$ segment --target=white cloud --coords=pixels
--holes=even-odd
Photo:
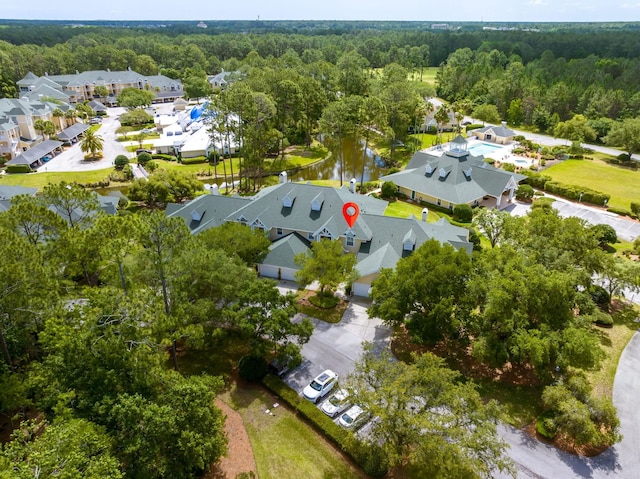
[[[545,6],[549,3],[542,0],[531,0],[527,3],[530,5],[539,6]]]

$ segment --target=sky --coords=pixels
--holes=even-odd
[[[239,20],[306,20],[404,20],[427,21],[540,22],[579,22],[640,21],[640,0],[459,0],[455,2],[430,0],[271,0],[240,0],[207,2],[200,0],[149,0],[145,1],[113,0],[98,3],[54,2],[47,0],[30,0],[26,5],[14,0],[7,0],[0,12],[0,18],[13,19],[80,20]]]

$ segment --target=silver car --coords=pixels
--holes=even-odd
[[[348,397],[348,393],[342,389],[338,391],[326,401],[323,404],[321,410],[330,417],[334,417],[339,414],[346,410],[351,404]]]

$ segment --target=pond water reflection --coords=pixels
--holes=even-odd
[[[362,175],[364,143],[350,139],[343,140],[343,160],[341,163],[338,148],[333,149],[331,157],[326,160],[310,166],[295,173],[290,174],[290,179],[294,181],[311,180],[340,180],[341,170],[343,173],[343,182],[348,183],[351,178],[356,178],[359,184]],[[364,182],[369,181],[376,180],[385,173],[384,165],[382,160],[378,155],[374,155],[372,151],[368,148],[364,169]]]

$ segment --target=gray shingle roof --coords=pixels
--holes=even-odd
[[[234,196],[234,197],[218,195],[202,195],[187,203],[180,205],[171,204],[167,206],[166,214],[171,217],[178,217],[183,218],[193,234],[196,234],[210,228],[218,226],[224,223],[226,218],[233,212],[239,209],[247,203],[251,201],[251,198]],[[194,217],[200,217],[199,221],[195,220]]]
[[[498,169],[484,162],[484,157],[467,154],[460,156],[452,156],[445,154],[439,157],[422,152],[416,152],[410,161],[406,169],[400,172],[381,177],[381,180],[393,182],[399,186],[416,192],[417,198],[421,194],[431,196],[455,204],[470,203],[489,195],[495,197],[500,196],[512,179],[517,183],[526,177],[525,176]],[[431,173],[428,173],[427,165],[431,165]]]
[[[75,123],[57,134],[56,136],[63,141],[67,141],[71,139],[76,137],[90,128],[90,126],[86,124],[82,123]]]
[[[9,200],[13,197],[18,195],[27,194],[32,196],[35,195],[38,189],[26,187],[5,185],[0,185],[0,200]]]
[[[59,141],[51,140],[46,140],[38,144],[6,163],[8,165],[31,165],[57,148],[59,148],[63,143]]]
[[[307,184],[285,183],[264,190],[245,206],[228,217],[227,221],[239,221],[243,217],[250,226],[255,222],[261,222],[267,229],[276,228],[283,228],[303,232],[318,234],[324,230],[328,231],[334,239],[344,235],[349,228],[342,214],[342,206],[349,201],[357,203],[361,213],[371,213],[381,215],[386,208],[387,202],[370,197],[352,193],[346,188],[341,189]],[[372,232],[368,225],[359,216],[352,229],[357,238],[371,238]],[[312,211],[312,202],[317,199],[320,193],[324,198],[320,211]],[[292,207],[285,206],[284,198],[294,197]]]
[[[515,132],[504,125],[496,126],[491,125],[472,131],[483,133],[491,133],[495,136],[500,137],[507,138],[515,136]]]
[[[306,253],[311,249],[310,242],[295,232],[288,235],[272,243],[269,247],[269,252],[261,263],[271,265],[277,265],[284,268],[299,269],[299,266],[294,263],[295,254]]]

